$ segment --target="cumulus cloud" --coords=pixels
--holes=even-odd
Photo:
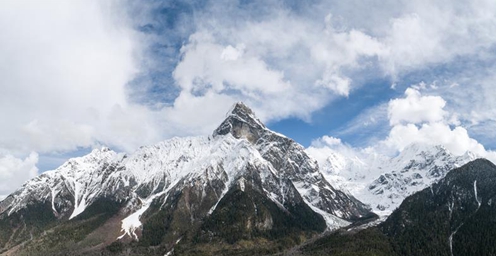
[[[443,109],[447,102],[442,98],[438,96],[422,96],[419,90],[408,88],[405,92],[405,98],[390,100],[388,109],[389,121],[391,125],[395,125],[405,123],[411,123],[416,124],[425,122],[429,123],[443,121],[447,115],[447,112]]]
[[[219,93],[226,90],[238,90],[248,95],[252,94],[256,98],[256,92],[265,92],[268,94],[279,94],[291,87],[284,79],[282,72],[270,70],[265,62],[256,56],[243,55],[243,47],[234,48],[230,45],[224,47],[214,42],[214,40],[210,34],[197,33],[190,37],[190,43],[181,49],[183,56],[182,60],[177,66],[174,72],[174,77],[178,83],[185,91],[200,95],[209,90]]]
[[[419,90],[412,88],[408,88],[405,92],[405,98],[395,99],[390,101],[388,111],[389,121],[392,127],[387,138],[381,144],[389,148],[397,151],[401,151],[407,146],[413,143],[421,143],[431,145],[443,145],[454,154],[461,155],[468,151],[470,151],[480,156],[496,161],[496,153],[485,149],[483,145],[476,140],[470,137],[469,133],[464,127],[456,125],[449,125],[457,122],[453,122],[453,118],[444,109],[446,102],[441,96],[423,96]]]
[[[380,56],[380,62],[384,72],[396,79],[400,79],[403,74],[435,65],[449,63],[462,56],[476,56],[484,52],[488,52],[495,42],[496,20],[495,16],[496,2],[489,0],[483,0],[475,2],[465,1],[409,1],[405,0],[395,1],[385,1],[373,0],[366,3],[354,0],[350,1],[329,3],[324,0],[320,5],[321,9],[329,8],[340,14],[341,19],[351,27],[358,27],[365,33],[377,39],[386,49]]]
[[[364,15],[350,15],[338,4],[317,3],[298,13],[271,1],[265,13],[254,16],[238,5],[224,2],[207,4],[204,9],[196,10],[192,21],[194,30],[182,47],[172,77],[179,91],[174,100],[150,109],[129,101],[135,91],[125,86],[140,68],[144,58],[153,58],[143,54],[142,48],[150,46],[147,38],[132,28],[137,24],[129,20],[117,2],[79,1],[24,4],[18,1],[2,1],[0,11],[0,32],[10,38],[0,42],[2,89],[0,96],[0,117],[10,123],[0,128],[0,132],[10,135],[0,138],[0,152],[25,155],[34,150],[39,152],[70,151],[80,147],[91,147],[101,143],[127,150],[175,135],[205,134],[221,120],[224,110],[235,101],[242,100],[253,106],[259,116],[267,122],[293,116],[310,121],[312,113],[337,98],[349,95],[358,86],[352,78],[365,66],[378,64],[390,76],[402,71],[416,69],[435,62],[446,62],[457,56],[478,53],[494,43],[492,30],[491,1],[485,1],[481,4],[457,4],[453,7],[441,8],[439,3],[427,2],[395,4],[371,14],[374,25],[364,22]],[[444,118],[443,102],[437,98],[421,98],[426,102],[418,102],[419,97],[413,89],[407,92],[407,98],[398,102],[390,118],[392,124],[429,121],[436,122]],[[423,113],[423,107],[427,102],[434,111]],[[355,11],[369,11],[366,4]],[[476,16],[461,12],[463,6]],[[159,44],[162,37],[156,36],[152,43]],[[409,109],[410,113],[400,113],[402,107]],[[154,65],[163,65],[159,60],[150,61]]]
[[[98,130],[110,128],[111,124],[102,121],[113,115],[113,109],[117,106],[131,108],[126,99],[125,85],[136,69],[132,55],[134,46],[132,31],[121,25],[123,21],[114,19],[112,6],[96,1],[43,2],[1,1],[0,6],[0,33],[9,39],[0,41],[0,75],[1,79],[0,108],[0,118],[9,124],[0,126],[0,132],[5,135],[0,140],[0,150],[20,155],[35,151],[42,152],[74,150],[78,147],[86,147],[94,145],[95,141],[107,139],[99,136]],[[113,145],[120,141],[111,141]]]
[[[483,145],[478,142],[474,139],[470,137],[466,129],[459,126],[452,128],[447,125],[440,123],[435,123],[431,124],[422,124],[420,127],[413,124],[401,125],[397,125],[392,128],[387,139],[383,143],[391,148],[401,151],[407,146],[413,143],[419,143],[431,145],[443,145],[453,153],[456,155],[461,155],[468,151],[470,151],[484,157],[488,155]]]
[[[423,96],[418,89],[408,88],[405,92],[405,98],[391,100],[389,104],[388,115],[390,119],[391,129],[387,138],[380,144],[394,150],[401,151],[407,146],[413,143],[421,143],[431,145],[443,145],[454,154],[461,155],[468,151],[470,151],[480,156],[496,161],[496,153],[491,151],[486,150],[484,146],[476,140],[470,137],[469,133],[464,127],[455,125],[450,125],[450,123],[458,123],[450,119],[448,112],[444,110],[446,102],[441,96]]]
[[[190,92],[196,97],[202,97],[206,91],[244,100],[257,107],[258,113],[269,121],[292,116],[308,120],[312,113],[335,99],[346,96],[364,84],[357,83],[355,77],[363,75],[362,70],[372,67],[381,75],[385,75],[396,81],[404,74],[438,65],[444,65],[464,56],[476,56],[490,50],[496,41],[494,24],[496,20],[490,13],[494,5],[493,1],[483,1],[479,4],[458,1],[453,4],[428,1],[409,1],[389,2],[384,6],[383,2],[373,1],[350,10],[348,4],[318,1],[297,13],[292,11],[283,4],[269,1],[260,15],[249,13],[239,4],[222,2],[208,4],[194,16],[198,28],[181,50],[181,59],[174,71],[174,78],[184,92]],[[432,121],[440,121],[445,113],[438,111],[421,117],[412,112],[406,120],[398,120],[393,111],[392,122],[424,122],[426,117]],[[438,110],[444,108],[438,98],[424,100]],[[417,104],[420,109],[411,111],[422,111],[423,102],[415,102],[415,94],[408,99],[413,104]],[[278,113],[273,112],[273,106],[272,102],[278,102]],[[246,9],[255,8],[261,3],[256,1]]]
[[[22,185],[25,181],[38,175],[38,170],[36,166],[38,160],[38,156],[36,153],[32,153],[24,159],[20,159],[15,157],[11,155],[0,156],[0,200],[7,195]]]
[[[312,142],[312,146],[317,147],[329,147],[338,146],[342,145],[341,139],[326,135]]]
[[[418,143],[428,145],[443,145],[451,152],[456,155],[462,155],[469,151],[496,163],[496,152],[487,149],[479,142],[470,136],[466,128],[455,125],[450,125],[449,114],[444,108],[446,103],[442,97],[438,96],[423,96],[419,90],[412,88],[408,88],[405,92],[405,97],[394,99],[390,101],[387,109],[389,118],[390,128],[389,132],[384,139],[375,142],[362,148],[355,148],[342,143],[340,139],[327,136],[314,140],[312,145],[306,150],[319,161],[324,161],[326,156],[330,155],[333,151],[344,152],[343,154],[349,156],[362,156],[370,154],[394,155],[402,151],[408,146],[414,143]]]
[[[151,143],[163,139],[162,124],[159,113],[129,102],[129,92],[126,85],[133,77],[138,68],[134,55],[139,44],[123,13],[118,2],[84,1],[51,1],[47,2],[31,1],[8,1],[0,1],[0,32],[4,40],[0,40],[0,111],[1,124],[0,128],[0,156],[4,156],[0,162],[0,194],[10,192],[24,181],[37,174],[36,164],[39,156],[34,151],[42,154],[55,154],[59,152],[69,152],[81,148],[98,146],[103,144],[127,151],[133,150],[140,145]]]
[[[308,120],[312,112],[323,107],[333,98],[341,96],[348,96],[352,88],[352,80],[344,73],[343,68],[357,68],[362,58],[371,58],[383,50],[381,44],[374,39],[357,30],[341,31],[334,28],[329,14],[320,20],[304,19],[284,10],[275,10],[271,16],[255,22],[251,20],[236,20],[236,22],[222,20],[222,15],[214,15],[207,11],[205,16],[199,15],[200,26],[197,32],[190,36],[188,42],[181,50],[181,59],[174,71],[174,78],[184,93],[190,93],[200,98],[207,92],[225,95],[243,100],[254,106],[262,119],[273,120],[293,116]]]

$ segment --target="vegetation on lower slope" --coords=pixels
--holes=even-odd
[[[204,193],[203,199],[194,187],[187,187],[166,199],[159,199],[155,201],[145,215],[142,236],[139,242],[132,246],[132,251],[137,254],[145,252],[149,255],[174,249],[175,255],[250,255],[273,254],[295,245],[324,230],[326,226],[324,219],[309,208],[304,202],[285,205],[285,210],[254,188],[252,182],[246,182],[242,190],[237,186],[232,187],[219,202],[211,214],[207,214],[211,207],[204,208],[201,201],[216,199],[211,197],[214,193]],[[110,251],[118,251],[128,246],[116,243],[106,249]]]
[[[490,205],[486,204],[481,206],[476,215],[463,224],[453,238],[453,247],[454,255],[496,255],[496,205],[493,203]],[[489,199],[496,203],[496,197]]]
[[[247,186],[244,191],[238,190],[230,190],[219,203],[215,211],[206,220],[202,226],[203,234],[199,237],[198,241],[207,242],[213,238],[220,238],[231,244],[241,240],[249,240],[257,237],[261,237],[272,240],[294,234],[298,234],[302,231],[308,231],[323,232],[326,226],[324,219],[319,215],[312,211],[307,205],[303,204],[288,205],[285,212],[270,199]]]
[[[301,254],[310,256],[317,255],[349,256],[389,256],[395,254],[392,246],[387,236],[386,236],[376,227],[366,229],[356,232],[351,232],[339,231],[319,239],[312,243],[302,247],[300,250]]]
[[[105,235],[109,233],[108,229],[105,233],[98,234],[97,230],[109,220],[112,216],[116,215],[119,210],[122,206],[122,203],[118,203],[112,200],[104,199],[99,199],[80,215],[71,220],[55,220],[55,216],[50,223],[49,217],[45,218],[47,224],[40,228],[38,233],[31,233],[31,237],[25,240],[26,242],[10,250],[16,255],[68,255],[81,252],[105,242],[106,238]],[[30,211],[30,214],[34,214],[38,211]],[[50,211],[49,216],[54,216]],[[44,223],[35,221],[35,223]],[[94,236],[89,234],[95,233]],[[36,216],[40,216],[39,212]],[[58,222],[56,226],[54,222]]]
[[[445,179],[434,185],[407,198],[389,217],[385,222],[376,227],[369,228],[358,233],[342,232],[336,232],[302,248],[300,252],[304,255],[390,255],[409,256],[413,255],[424,256],[449,256],[453,255],[467,256],[496,255],[496,166],[486,160],[479,159],[450,172]]]
[[[55,225],[57,221],[56,217],[53,215],[51,205],[47,202],[43,204],[39,204],[29,205],[25,208],[9,216],[5,213],[0,216],[0,253],[7,250],[9,248],[17,245],[23,242],[27,241],[40,234],[45,230]]]

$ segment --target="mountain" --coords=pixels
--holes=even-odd
[[[496,213],[496,188],[496,166],[487,160],[479,159],[452,171],[444,179],[430,187],[406,199],[399,209],[392,214],[382,227],[384,233],[390,237],[394,237],[397,250],[401,255],[496,255]],[[425,248],[431,248],[427,252]]]
[[[444,255],[448,256],[461,255],[465,256],[496,255],[496,203],[496,166],[488,160],[482,159],[477,159],[459,168],[452,170],[441,180],[429,187],[406,198],[400,206],[382,223],[375,227],[370,227],[362,230],[356,229],[344,229],[327,236],[307,245],[300,250],[300,254],[305,255],[421,255]]]
[[[300,242],[304,239],[326,230],[333,230],[362,219],[375,217],[368,207],[352,196],[333,187],[322,175],[316,162],[306,154],[303,147],[292,140],[267,128],[246,105],[237,102],[228,113],[225,119],[211,136],[175,138],[150,146],[142,147],[130,155],[114,152],[107,148],[97,149],[83,157],[71,159],[55,170],[47,172],[27,182],[19,189],[0,202],[0,253],[25,255],[99,255],[103,254],[148,255],[196,254],[271,253]]]
[[[375,213],[387,217],[406,197],[431,185],[443,178],[449,171],[476,159],[476,155],[470,152],[460,156],[456,156],[447,150],[443,145],[433,145],[418,144],[411,144],[394,157],[388,157],[377,154],[365,154],[360,157],[356,156],[346,156],[340,152],[334,151],[321,164],[322,172],[328,181],[335,185],[339,189],[347,191],[358,199],[369,204]]]

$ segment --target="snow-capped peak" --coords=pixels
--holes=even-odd
[[[230,110],[226,113],[226,119],[227,119],[231,116],[237,116],[243,118],[246,122],[250,122],[252,120],[256,120],[261,126],[265,127],[255,115],[255,113],[247,106],[242,102],[238,102],[234,104],[233,105]],[[244,118],[247,117],[249,118]]]
[[[45,172],[39,176],[28,181],[20,188],[0,203],[0,213],[7,211],[9,215],[21,209],[34,202],[41,202],[50,201],[53,211],[56,216],[62,215],[67,216],[71,219],[83,212],[87,206],[103,193],[102,189],[106,176],[114,171],[114,166],[122,160],[125,154],[119,154],[105,147],[98,149],[94,149],[88,154],[82,157],[71,158],[55,170]]]
[[[467,152],[463,155],[459,156],[454,155],[442,145],[431,145],[415,143],[405,147],[396,157],[391,157],[363,152],[358,156],[345,156],[334,149],[325,161],[320,163],[323,173],[330,183],[343,190],[348,191],[358,199],[369,204],[375,212],[381,215],[388,215],[393,210],[400,205],[404,198],[411,194],[427,187],[441,179],[452,169],[460,166],[477,158],[472,152]]]
[[[247,186],[257,186],[258,191],[282,208],[301,203],[306,204],[326,220],[329,228],[336,228],[347,224],[347,220],[357,219],[371,213],[369,209],[353,197],[334,188],[321,174],[315,161],[306,155],[303,147],[292,140],[268,129],[247,106],[240,102],[235,104],[219,127],[213,132],[213,136],[174,138],[159,143],[155,145],[142,147],[130,155],[119,154],[107,148],[96,149],[86,156],[71,159],[55,170],[47,172],[28,182],[20,189],[0,203],[0,214],[6,211],[10,214],[32,203],[51,203],[54,215],[60,218],[74,218],[82,213],[98,199],[104,198],[126,203],[126,208],[122,211],[130,215],[122,221],[123,235],[138,239],[134,231],[141,226],[140,217],[156,200],[162,200],[159,204],[165,204],[168,197],[194,186],[201,192],[200,200],[211,197],[215,201],[198,202],[208,204],[208,212],[194,213],[204,217],[214,211],[217,205],[232,187],[241,187],[244,192]],[[211,195],[206,197],[204,193],[208,189],[214,189]]]
[[[212,136],[224,135],[230,133],[237,138],[245,138],[252,142],[255,142],[267,128],[255,115],[253,111],[241,102],[237,102],[231,109],[227,114],[225,119],[214,132]]]

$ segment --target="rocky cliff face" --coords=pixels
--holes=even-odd
[[[7,250],[18,250],[23,252],[56,254],[57,250],[70,251],[77,253],[101,250],[110,244],[117,251],[122,249],[122,244],[135,240],[140,245],[132,247],[135,253],[163,254],[177,248],[179,243],[206,243],[213,241],[230,244],[261,238],[272,240],[299,234],[308,234],[341,227],[361,218],[373,216],[365,205],[350,195],[334,188],[322,175],[316,162],[307,156],[302,146],[290,139],[266,128],[244,104],[238,103],[229,111],[225,120],[211,136],[201,137],[175,138],[150,146],[142,147],[131,155],[119,154],[107,149],[95,150],[86,156],[72,159],[54,171],[47,172],[27,182],[19,189],[0,203],[0,246]],[[34,224],[29,221],[39,218],[42,213],[43,224]],[[71,248],[62,247],[61,243],[74,243]],[[61,238],[56,235],[64,232],[72,234]],[[155,249],[148,251],[151,245]]]

